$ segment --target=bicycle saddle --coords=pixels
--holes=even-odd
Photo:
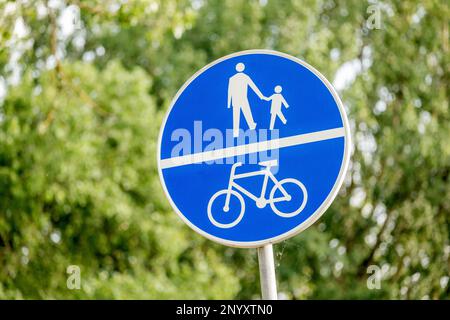
[[[269,167],[277,166],[278,165],[278,161],[276,158],[275,160],[271,160],[263,161],[258,163],[260,166]]]

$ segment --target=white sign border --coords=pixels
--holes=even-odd
[[[206,65],[189,78],[178,91],[172,101],[166,113],[159,132],[157,156],[157,163],[159,176],[164,192],[172,207],[181,219],[185,223],[192,229],[208,239],[227,246],[242,248],[254,248],[261,247],[268,244],[273,244],[287,239],[296,235],[305,230],[314,223],[324,214],[336,197],[343,182],[349,165],[351,149],[351,141],[350,126],[343,104],[334,88],[324,76],[312,66],[300,59],[284,53],[273,50],[263,49],[254,49],[236,52],[222,57]],[[208,69],[221,62],[228,59],[249,54],[261,54],[274,55],[289,59],[301,65],[306,68],[314,74],[324,83],[331,93],[338,107],[345,131],[344,140],[344,156],[338,176],[331,191],[321,205],[311,216],[296,227],[278,236],[263,240],[247,242],[245,241],[235,241],[223,239],[212,235],[202,230],[189,221],[178,208],[172,199],[167,189],[164,179],[161,166],[161,149],[162,137],[166,124],[168,118],[175,104],[180,96],[189,85],[194,80],[201,74]]]

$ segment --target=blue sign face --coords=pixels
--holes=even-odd
[[[318,219],[330,205],[340,188],[349,162],[350,142],[349,126],[344,109],[336,93],[327,80],[315,69],[299,59],[279,52],[264,50],[249,50],[226,56],[204,67],[186,82],[176,95],[167,114],[160,133],[158,158],[160,178],[167,196],[174,209],[191,228],[208,238],[226,245],[241,247],[256,247],[283,240],[305,229]]]

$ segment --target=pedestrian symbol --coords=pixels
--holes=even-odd
[[[349,162],[350,144],[349,126],[342,104],[333,88],[321,74],[303,61],[282,53],[266,50],[250,50],[233,54],[215,61],[202,69],[187,81],[174,98],[161,128],[158,154],[159,172],[164,190],[173,208],[190,227],[208,238],[227,245],[245,247],[256,247],[285,239],[305,229],[321,216],[332,202],[342,183]]]

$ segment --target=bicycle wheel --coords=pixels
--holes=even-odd
[[[213,195],[210,199],[208,203],[207,211],[208,217],[212,224],[220,228],[229,228],[233,227],[239,223],[242,219],[245,212],[245,203],[243,197],[237,191],[233,190],[224,189],[219,191]],[[213,204],[221,209],[220,215],[227,215],[239,213],[236,219],[229,223],[221,223],[216,220],[213,215],[212,210]],[[228,193],[230,193],[230,197],[235,196],[239,201],[239,206],[230,207],[227,212],[224,210],[225,205],[226,197]],[[231,200],[234,199],[230,199],[229,203],[232,204],[236,202]],[[217,211],[216,216],[219,214]]]
[[[290,198],[292,196],[288,190],[294,189],[294,195],[300,191],[303,196],[303,199],[299,206],[295,206],[295,210],[287,212],[283,212],[280,208],[277,207],[277,204],[281,204],[287,201],[292,201],[292,198],[286,199],[281,198],[277,199],[274,198],[275,192],[280,189],[277,184],[271,190],[269,199],[270,205],[275,214],[281,217],[289,218],[297,215],[303,210],[306,205],[308,196],[306,187],[299,181],[295,179],[291,178],[287,178],[279,181],[279,186],[282,186],[284,190],[289,193],[288,194]],[[281,193],[281,189],[279,192]]]

